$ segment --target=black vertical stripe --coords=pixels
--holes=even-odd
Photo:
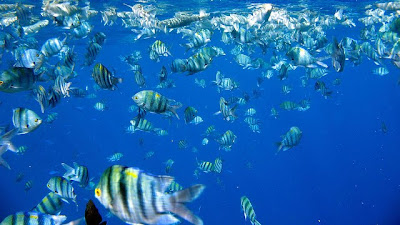
[[[156,196],[157,196],[155,188],[155,180],[152,180],[150,184],[151,192],[151,199],[153,210],[156,214],[163,214],[163,212],[160,212],[157,207],[156,200]]]
[[[105,183],[105,189],[109,198],[110,202],[113,202],[114,198],[114,194],[112,192],[111,183],[112,175],[114,168],[115,167],[112,167],[108,169],[107,179]]]
[[[51,214],[55,213],[55,210],[58,209],[57,204],[58,203],[54,202],[54,198],[52,197],[50,197],[50,195],[47,196],[49,204],[50,207],[51,205],[51,207],[49,210],[48,207],[47,208],[48,204],[44,204],[44,206],[46,213],[50,213]]]
[[[24,214],[24,219],[23,224],[26,225],[31,224],[29,222],[30,218],[29,213],[25,213],[27,214]]]
[[[11,225],[15,225],[16,223],[16,217],[17,216],[13,215],[11,217]]]
[[[146,221],[148,217],[146,211],[146,206],[144,200],[142,185],[142,172],[139,171],[138,173],[137,184],[137,188],[136,186],[137,192],[137,197],[139,201],[140,211],[139,215],[140,214],[142,214],[142,215]]]
[[[119,193],[122,199],[122,205],[123,209],[122,210],[128,214],[128,218],[131,218],[131,215],[128,201],[127,190],[126,184],[128,184],[127,179],[128,178],[125,173],[126,167],[122,172],[121,170],[121,175],[119,183]]]

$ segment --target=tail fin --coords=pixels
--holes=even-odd
[[[251,224],[256,225],[260,225],[262,224],[258,221],[256,220]]]
[[[75,176],[75,169],[64,163],[61,163],[64,168],[66,171],[63,176],[64,178],[69,179],[71,178],[69,177]]]
[[[7,151],[8,147],[8,145],[2,145],[0,148],[0,165],[2,165],[7,168],[10,169],[11,169],[9,165],[1,156]]]
[[[184,204],[192,201],[196,199],[200,196],[206,186],[198,184],[183,190],[176,192],[173,194],[169,196],[169,211],[177,215],[178,215],[189,222],[195,225],[203,225],[203,221],[198,217],[191,212]]]

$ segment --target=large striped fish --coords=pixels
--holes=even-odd
[[[172,182],[175,178],[168,176],[156,176],[148,174],[136,168],[127,167],[119,165],[114,165],[105,170],[95,190],[95,197],[100,201],[102,205],[123,221],[130,224],[174,224],[180,221],[172,214],[178,215],[192,224],[201,225],[203,224],[202,220],[186,208],[185,204],[194,200],[199,197],[205,187],[199,184],[183,190],[170,194],[165,193]]]
[[[114,90],[116,85],[119,83],[122,83],[122,78],[120,78],[114,77],[114,76],[103,64],[99,63],[97,63],[94,67],[92,72],[92,76],[97,84],[101,87],[101,88],[106,89]]]
[[[48,181],[47,185],[48,189],[49,189],[61,197],[64,201],[68,202],[67,199],[72,199],[72,201],[76,203],[76,194],[74,193],[74,189],[69,181],[62,177],[56,176],[57,177],[53,177]]]
[[[242,209],[244,213],[245,219],[249,218],[249,219],[252,224],[253,225],[261,225],[256,219],[256,215],[252,205],[250,201],[246,196],[242,196],[241,199],[241,203]]]
[[[169,99],[162,95],[157,92],[150,90],[144,90],[135,94],[132,98],[135,103],[141,108],[147,111],[160,114],[167,114],[168,112],[172,112],[179,120],[179,117],[177,113],[176,114],[176,110],[182,106],[182,104],[171,99]]]

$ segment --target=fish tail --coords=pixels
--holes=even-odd
[[[254,225],[261,225],[261,223],[259,221],[255,220],[253,220],[255,221],[251,223]]]
[[[169,196],[169,211],[177,215],[178,215],[189,222],[196,225],[203,225],[203,221],[200,218],[193,214],[194,213],[187,208],[186,209],[185,203],[191,202],[199,197],[203,191],[205,187],[206,186],[198,184],[183,190],[176,192],[173,194]]]
[[[5,145],[2,145],[0,148],[0,165],[2,165],[8,169],[11,169],[9,165],[1,156],[6,152],[8,148],[7,147],[9,146]]]
[[[66,171],[63,176],[65,178],[72,176],[70,175],[75,175],[75,169],[64,163],[62,163],[62,165]]]
[[[278,148],[276,154],[277,154],[282,150],[283,146],[284,145],[280,142],[276,142],[276,146],[278,146]]]

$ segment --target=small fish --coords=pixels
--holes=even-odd
[[[325,68],[329,67],[328,66],[312,56],[308,51],[303,48],[299,47],[293,47],[287,52],[286,56],[292,61],[295,66],[301,66],[306,67],[313,68],[317,67],[313,64],[315,63],[320,65]]]
[[[196,125],[197,125],[203,122],[203,121],[202,117],[198,116],[197,116],[189,123]]]
[[[271,109],[271,114],[270,115],[276,119],[279,117],[279,114],[277,110],[273,107]]]
[[[285,101],[280,104],[280,108],[288,111],[295,110],[297,110],[298,106],[299,107],[297,103],[290,101]]]
[[[65,37],[64,40],[61,41],[57,38],[52,38],[47,40],[42,46],[41,50],[42,54],[46,56],[46,57],[50,57],[59,53],[64,46],[66,42],[67,37]]]
[[[203,138],[202,143],[202,145],[207,145],[209,141],[207,138]]]
[[[116,85],[119,83],[122,83],[122,78],[118,78],[113,75],[105,66],[100,63],[99,63],[95,65],[92,72],[92,76],[97,84],[103,89],[114,90]]]
[[[34,74],[34,70],[29,68],[21,67],[13,67],[13,68],[3,71],[0,75],[0,91],[8,93],[13,93],[30,90],[34,88],[36,83],[40,78],[40,76]]]
[[[217,141],[220,145],[220,149],[222,149],[226,151],[230,151],[232,146],[234,143],[237,137],[231,130],[228,130],[222,135],[220,137]]]
[[[28,148],[27,146],[21,146],[17,148],[17,154],[21,155],[25,154]]]
[[[137,130],[143,131],[146,132],[151,132],[155,131],[155,129],[152,123],[145,119],[141,117],[136,117],[130,121],[131,125],[133,126],[132,129],[132,133],[133,133]]]
[[[123,157],[123,154],[121,153],[114,153],[114,154],[108,157],[107,158],[109,162],[113,162],[118,161]]]
[[[16,63],[14,65],[15,67],[19,67],[32,68],[36,71],[38,71],[44,62],[44,55],[39,51],[35,49],[26,49],[28,50],[24,50],[15,54],[16,59]]]
[[[216,158],[214,162],[214,166],[213,171],[216,173],[221,173],[222,171],[223,162],[221,158]]]
[[[33,186],[33,182],[34,181],[30,180],[26,182],[24,186],[24,189],[26,192],[30,190],[30,188],[31,190]]]
[[[388,130],[386,125],[385,122],[382,121],[381,124],[381,130],[383,133],[387,133]]]
[[[58,117],[58,113],[54,112],[49,114],[48,115],[46,121],[48,123],[53,123]]]
[[[144,160],[150,159],[150,158],[154,156],[155,152],[153,151],[149,151],[145,153]]]
[[[206,83],[204,79],[200,79],[200,80],[196,78],[195,79],[195,84],[202,88],[205,88],[206,87]]]
[[[154,91],[148,90],[144,90],[135,94],[132,98],[135,103],[141,108],[147,111],[160,114],[165,114],[168,112],[172,112],[179,120],[179,117],[175,110],[179,109],[182,105],[182,104],[171,99],[169,99]]]
[[[44,214],[39,212],[35,212],[31,211],[32,212],[20,212],[7,216],[0,224],[15,225],[27,225],[42,224],[61,225],[67,218],[66,216],[62,215],[52,215]]]
[[[166,173],[169,173],[171,171],[172,167],[173,163],[174,165],[174,160],[170,159],[168,159],[165,163],[166,167],[165,168]]]
[[[162,56],[171,56],[171,54],[165,44],[159,40],[156,40],[150,47],[150,59],[159,62],[159,57]]]
[[[302,131],[297,127],[291,127],[289,131],[284,135],[282,137],[282,141],[277,143],[278,149],[277,153],[281,151],[281,150],[286,151],[298,145],[302,137]]]
[[[385,76],[385,75],[389,74],[389,70],[385,67],[379,67],[373,70],[373,74],[381,76]]]
[[[186,140],[180,140],[178,143],[178,148],[181,149],[186,149],[188,146],[188,144]]]
[[[205,135],[208,136],[213,134],[216,130],[214,125],[210,125],[209,128],[208,126],[205,132]]]
[[[50,215],[59,215],[59,214],[61,211],[63,206],[63,202],[61,198],[62,197],[58,195],[53,192],[50,192],[50,193],[46,195],[38,205],[30,211],[42,213]]]
[[[24,173],[20,172],[17,174],[16,180],[14,180],[18,183],[22,181],[25,176]]]
[[[242,210],[243,210],[245,219],[249,218],[250,221],[252,225],[261,225],[256,219],[256,215],[253,207],[250,201],[246,196],[242,196],[241,198],[241,202]]]
[[[205,173],[208,173],[213,171],[214,170],[214,166],[213,163],[205,161],[200,161],[202,162],[198,162],[198,169],[199,169]]]
[[[104,207],[112,212],[116,216],[126,223],[133,224],[175,224],[180,221],[174,215],[180,216],[189,222],[198,225],[203,224],[202,220],[186,208],[184,204],[192,201],[199,197],[203,191],[205,187],[204,185],[195,185],[184,190],[178,191],[173,194],[166,194],[165,192],[175,178],[168,176],[155,176],[144,172],[137,168],[115,165],[106,169],[102,175],[100,180],[95,190],[95,196]]]
[[[62,163],[62,165],[66,171],[63,176],[64,178],[69,180],[71,181],[75,181],[79,183],[80,187],[84,188],[88,185],[89,181],[89,174],[88,169],[86,166],[80,165],[75,162],[73,163],[74,167],[71,167],[64,163]]]
[[[94,108],[95,109],[98,111],[104,111],[108,109],[108,107],[104,101],[100,101],[100,102],[95,103]]]
[[[156,128],[155,127],[154,132],[159,136],[167,136],[168,135],[168,131],[162,129]]]
[[[246,110],[245,115],[246,116],[254,116],[256,114],[256,110],[254,108],[250,108]]]
[[[184,115],[185,117],[184,116],[185,122],[186,124],[190,123],[197,115],[198,111],[193,107],[190,106],[188,107],[184,110]]]
[[[174,181],[172,181],[168,188],[166,193],[171,194],[178,191],[183,190],[183,187],[178,183]]]
[[[76,194],[74,193],[74,189],[70,182],[66,179],[62,177],[56,176],[50,179],[47,184],[47,188],[56,194],[60,196],[63,200],[64,201],[69,202],[66,200],[70,199],[74,202],[76,203]]]

